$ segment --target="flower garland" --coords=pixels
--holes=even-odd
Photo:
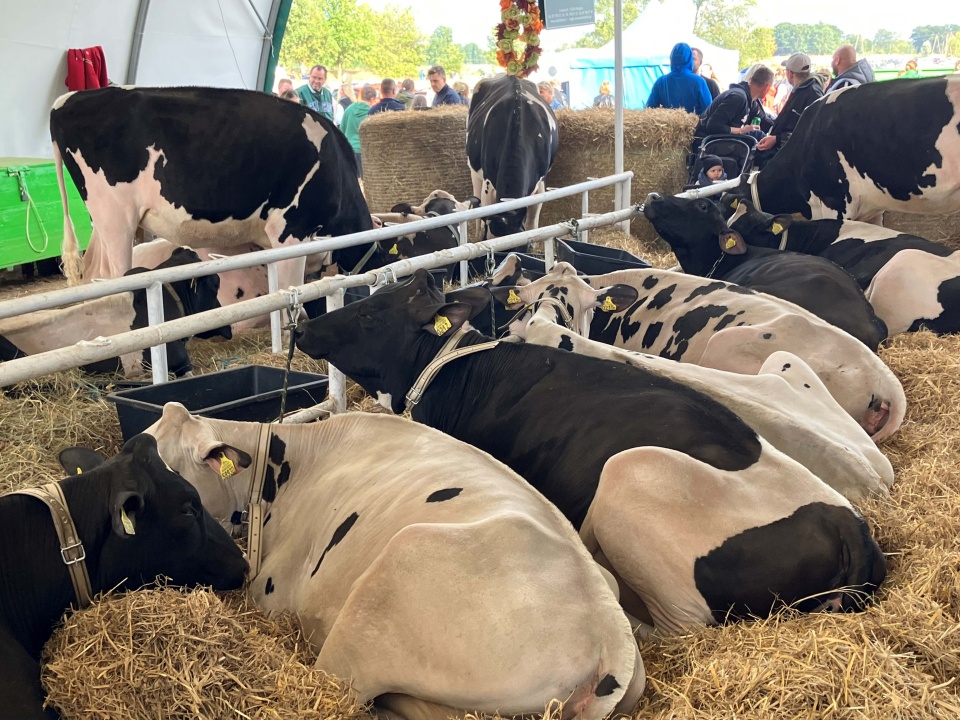
[[[536,0],[500,0],[501,14],[501,22],[495,28],[497,44],[497,61],[509,74],[524,78],[536,70],[542,50],[539,44],[540,38],[539,34],[543,29],[539,6]],[[517,40],[525,44],[522,56],[517,53],[515,46]]]

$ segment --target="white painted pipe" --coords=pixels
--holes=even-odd
[[[585,190],[582,194],[581,203],[581,217],[585,218],[589,216],[589,192]],[[588,232],[582,232],[581,235],[583,242],[589,242],[589,237]]]
[[[315,255],[329,251],[397,237],[412,232],[418,232],[494,215],[532,205],[579,194],[585,190],[597,189],[618,183],[624,179],[621,174],[593,180],[537,195],[423,220],[399,226],[381,228],[337,237],[320,239],[280,248],[259,251],[173,268],[166,268],[45,293],[39,293],[11,300],[0,302],[0,319],[129,291],[143,289],[155,282],[168,283],[289,259]]]
[[[627,177],[622,182],[623,189],[621,195],[621,199],[623,203],[622,207],[617,209],[623,209],[631,204],[632,181],[631,177]],[[630,220],[628,219],[620,223],[620,231],[629,236],[630,232]]]
[[[133,352],[284,308],[289,305],[289,291],[280,291],[225,307],[112,336],[96,347],[79,345],[38,354],[0,364],[0,387]],[[300,302],[313,300],[341,289],[374,284],[389,276],[404,277],[421,268],[442,267],[458,260],[484,256],[492,251],[507,250],[571,233],[573,227],[568,223],[559,223],[541,228],[399,261],[380,269],[359,275],[324,278],[297,288]],[[634,207],[585,219],[580,222],[581,228],[590,229],[620,222],[636,213]]]
[[[469,283],[469,263],[465,260],[461,260],[459,269],[460,271],[460,280],[461,288]],[[462,221],[459,226],[459,232],[458,245],[462,246],[468,243],[468,221]]]
[[[164,321],[163,299],[163,284],[156,282],[146,288],[148,322],[150,326],[158,325]],[[168,362],[166,344],[160,344],[150,348],[152,380],[155,385],[167,382],[168,374]]]
[[[341,413],[346,411],[346,379],[343,373],[334,366],[328,363],[328,397],[334,404],[334,413]],[[327,313],[345,306],[345,290],[341,288],[334,291],[326,297]]]
[[[679,198],[694,199],[715,195],[730,190],[737,188],[740,184],[740,178],[732,179],[701,188],[696,188],[680,193],[675,196]]]
[[[317,405],[286,415],[281,421],[282,424],[301,424],[314,421],[323,416],[337,413],[336,403],[333,399],[328,399]]]
[[[276,310],[270,313],[271,345],[271,350],[274,354],[282,352],[282,347],[281,310]],[[273,294],[277,293],[279,289],[278,270],[276,263],[272,262],[267,264],[268,293]]]

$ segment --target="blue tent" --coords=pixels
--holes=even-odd
[[[598,55],[594,56],[583,54],[569,58],[569,99],[572,108],[591,107],[602,82],[607,80],[616,93],[613,57]],[[625,89],[624,108],[635,109],[643,109],[653,85],[657,78],[670,71],[669,56],[660,55],[647,57],[635,56],[624,56],[623,61],[623,69]]]

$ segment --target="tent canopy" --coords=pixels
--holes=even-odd
[[[102,45],[110,80],[117,83],[151,86],[201,85],[263,90],[270,86],[291,0],[88,0],[39,0],[32,2],[5,3],[0,34],[0,65],[9,69],[0,83],[0,156],[52,158],[49,134],[49,111],[55,99],[66,92],[66,50]]]
[[[704,52],[704,62],[711,65],[719,79],[721,89],[738,79],[739,52],[718,47],[696,36],[692,31],[695,8],[688,0],[665,0],[661,3],[650,3],[636,21],[622,31],[624,79],[625,87],[624,108],[643,109],[656,78],[670,71],[669,55],[674,45],[680,41],[699,48]],[[608,80],[614,88],[614,40],[595,50],[569,50],[558,54],[552,64],[569,68],[570,100],[572,107],[589,107],[598,93],[601,81]]]

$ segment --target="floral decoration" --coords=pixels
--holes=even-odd
[[[496,55],[499,65],[505,68],[508,74],[524,78],[537,69],[542,50],[539,44],[543,27],[537,0],[500,0],[501,14],[501,21],[495,28],[496,43],[497,51]],[[516,48],[519,43],[524,46],[522,53],[518,53]]]

